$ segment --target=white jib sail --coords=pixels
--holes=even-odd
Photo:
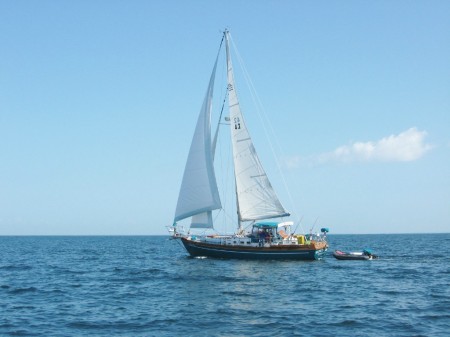
[[[175,222],[195,215],[221,208],[221,203],[214,171],[211,135],[211,110],[213,91],[217,62],[217,58],[215,63],[203,104],[198,119],[185,168],[174,219]],[[206,227],[205,220],[212,225],[211,215],[206,214],[198,217],[198,227]]]
[[[245,124],[243,116],[240,108],[235,86],[233,70],[229,48],[229,33],[226,32],[227,69],[229,100],[230,122],[236,185],[236,191],[238,202],[239,221],[247,221],[280,217],[289,215],[281,204],[261,164]]]
[[[190,228],[213,228],[212,211],[209,211],[194,215],[192,218]]]

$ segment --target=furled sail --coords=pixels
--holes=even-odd
[[[228,84],[231,136],[232,142],[238,209],[239,221],[247,221],[280,217],[289,215],[281,204],[264,170],[256,152],[243,118],[235,88],[233,69],[229,49],[229,34],[226,30],[227,75],[228,79]]]
[[[214,171],[211,135],[211,111],[214,82],[218,58],[217,58],[211,76],[207,91],[204,100],[197,122],[186,165],[181,186],[176,209],[174,222],[193,216],[193,227],[212,227],[211,215],[210,211],[221,208],[221,203],[215,175]]]

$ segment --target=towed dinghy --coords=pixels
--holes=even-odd
[[[373,254],[370,250],[365,249],[361,252],[346,252],[338,250],[332,253],[334,257],[339,260],[368,260],[377,259],[378,257],[379,256]]]

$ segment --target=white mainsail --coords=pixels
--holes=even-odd
[[[212,220],[211,211],[222,208],[214,170],[212,145],[211,138],[211,111],[214,82],[218,58],[217,58],[211,76],[207,91],[204,100],[198,119],[191,145],[184,173],[175,214],[174,222],[193,216],[192,227],[212,227]]]
[[[234,164],[237,200],[239,221],[247,221],[265,219],[286,216],[290,215],[281,204],[262,166],[255,149],[249,133],[246,127],[239,103],[235,87],[233,70],[229,48],[229,31],[225,31],[226,41],[227,69],[230,122]]]

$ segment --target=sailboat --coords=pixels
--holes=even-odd
[[[328,229],[323,228],[322,233],[315,235],[299,235],[292,232],[293,221],[285,221],[291,214],[285,210],[269,180],[256,151],[242,113],[236,90],[233,68],[230,52],[230,33],[225,29],[197,122],[189,152],[180,189],[174,220],[171,230],[172,238],[180,239],[189,254],[194,257],[232,258],[241,259],[282,259],[313,260],[321,258],[328,247],[326,236]],[[191,229],[200,229],[206,231],[214,228],[213,212],[222,209],[222,205],[217,182],[214,161],[218,130],[212,138],[211,125],[211,112],[216,70],[222,45],[225,39],[227,84],[226,89],[228,98],[229,116],[225,118],[230,128],[232,149],[237,220],[234,234],[192,234]],[[190,231],[182,233],[177,226],[177,222],[191,217]]]

